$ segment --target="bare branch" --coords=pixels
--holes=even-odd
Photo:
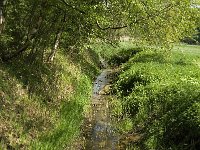
[[[78,9],[80,8],[76,8],[76,7],[69,4],[64,0],[61,0],[66,6],[71,8],[77,11],[82,14],[86,14],[86,12],[83,12],[85,11]]]

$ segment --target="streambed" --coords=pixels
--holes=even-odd
[[[94,83],[93,88],[93,92],[91,100],[91,109],[86,118],[82,127],[82,132],[80,137],[76,139],[76,141],[67,149],[72,150],[124,150],[130,144],[128,143],[139,141],[137,140],[141,138],[137,134],[127,133],[121,135],[116,128],[117,127],[113,124],[116,124],[116,118],[113,117],[110,108],[109,95],[109,90],[111,82],[113,79],[113,75],[118,71],[114,69],[104,69],[100,75],[97,78]]]
[[[99,149],[106,150],[114,150],[118,149],[119,136],[112,125],[112,119],[109,108],[109,103],[106,95],[109,88],[109,84],[111,81],[111,75],[114,71],[110,69],[104,69],[100,75],[99,75],[94,83],[92,101],[92,109],[90,117],[91,126],[90,129],[90,134],[88,138],[87,140],[86,138],[86,149],[97,150],[101,150]]]

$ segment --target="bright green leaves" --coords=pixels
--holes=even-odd
[[[130,36],[135,40],[144,41],[152,44],[167,45],[192,34],[196,28],[197,20],[199,19],[198,10],[191,7],[189,0],[174,0],[170,1],[160,0],[82,0],[73,1],[75,0],[52,0],[46,1],[38,0],[34,1],[28,0],[20,0],[16,1],[9,1],[6,6],[6,11],[5,15],[6,19],[6,24],[4,32],[5,36],[9,36],[14,40],[10,44],[10,53],[12,53],[23,47],[25,43],[29,40],[29,44],[28,49],[33,49],[37,47],[37,53],[44,55],[48,54],[47,49],[54,47],[56,37],[59,32],[62,32],[60,47],[64,48],[68,48],[72,46],[80,46],[87,42],[92,38],[96,38],[106,40],[118,39],[121,36],[126,35]]]
[[[186,34],[191,34],[195,27],[195,18],[191,17],[192,16],[194,12],[192,11],[188,1],[187,0],[183,1],[178,0],[166,2],[166,1],[157,0],[157,1],[148,0],[142,1],[136,0],[130,2],[129,15],[129,19],[131,30],[133,34],[136,38],[140,37],[142,39],[152,43],[158,43],[156,44],[167,43],[165,44],[170,43],[178,40],[184,36],[188,35]]]
[[[198,137],[200,136],[200,100],[199,96],[200,80],[200,72],[198,67],[193,63],[194,59],[199,60],[199,55],[197,55],[193,52],[189,53],[184,53],[174,52],[172,56],[167,59],[163,52],[155,52],[150,49],[147,51],[143,51],[130,58],[128,62],[123,65],[123,70],[119,75],[115,83],[115,91],[121,101],[124,116],[128,114],[131,119],[132,125],[132,131],[137,131],[139,126],[139,134],[145,133],[145,138],[141,140],[139,144],[133,144],[133,147],[138,146],[143,150],[145,145],[145,149],[163,149],[161,150],[170,149],[185,149],[199,147]],[[195,47],[192,46],[185,48],[189,51]]]

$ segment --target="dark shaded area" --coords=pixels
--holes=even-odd
[[[140,48],[131,48],[129,49],[123,49],[119,52],[113,56],[112,57],[108,62],[109,64],[113,66],[117,66],[121,65],[121,64],[126,62],[132,57],[139,52],[140,52],[144,49]]]
[[[131,93],[132,93],[135,87],[140,85],[144,85],[145,86],[149,81],[146,80],[140,76],[139,72],[137,73],[136,73],[132,76],[131,76],[125,80],[124,80],[119,83],[118,84],[118,91],[119,91],[123,92],[119,94],[121,94],[121,96],[127,96]]]
[[[194,37],[186,37],[183,39],[181,41],[188,44],[193,45],[200,45],[200,27],[198,28],[197,29],[197,34],[195,35],[192,36]]]

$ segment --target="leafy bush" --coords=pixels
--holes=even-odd
[[[199,147],[200,127],[200,90],[200,72],[198,67],[191,62],[194,61],[190,58],[182,60],[183,66],[178,63],[181,59],[181,55],[177,54],[169,59],[165,59],[164,55],[156,52],[148,51],[150,52],[141,52],[137,54],[126,63],[123,72],[120,74],[118,79],[115,84],[115,89],[122,102],[124,113],[128,113],[132,119],[135,131],[139,127],[145,135],[141,143],[141,149],[163,149],[196,149]]]

